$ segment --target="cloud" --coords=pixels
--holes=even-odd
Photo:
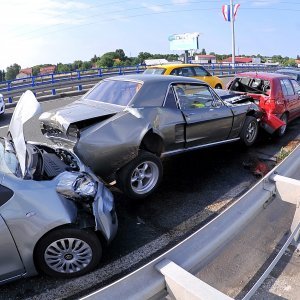
[[[163,7],[156,5],[151,5],[144,3],[143,2],[142,6],[147,9],[153,12],[160,12],[164,11]]]

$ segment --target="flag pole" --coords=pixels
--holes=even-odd
[[[234,9],[233,0],[230,0],[230,10],[231,20],[232,36],[232,59],[233,69],[235,69],[235,40],[234,23]]]

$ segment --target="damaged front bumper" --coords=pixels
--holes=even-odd
[[[115,211],[113,195],[104,185],[103,183],[90,174],[83,172],[63,172],[60,176],[56,189],[58,193],[66,198],[71,200],[78,204],[80,203],[83,206],[90,206],[91,204],[94,221],[95,230],[101,232],[108,243],[113,239],[116,234],[118,226],[117,216]]]
[[[272,134],[282,126],[285,125],[285,121],[284,123],[280,118],[273,114],[265,112],[262,116],[261,121],[261,127],[270,134]]]

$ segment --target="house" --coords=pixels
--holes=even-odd
[[[16,79],[18,79],[30,77],[32,76],[32,68],[24,68],[26,69],[21,69],[19,73],[18,75],[17,73]]]
[[[40,68],[40,75],[53,74],[55,72],[56,66],[54,65],[50,66]]]
[[[249,57],[235,57],[235,63],[238,64],[242,64],[253,63],[253,58]],[[224,59],[220,62],[223,63],[232,63],[232,57],[230,57],[228,58]]]
[[[207,55],[195,54],[194,57],[195,57],[194,61],[197,63],[203,64],[207,64],[216,63],[216,56],[214,55]]]

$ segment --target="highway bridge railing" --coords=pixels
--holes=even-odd
[[[61,73],[56,73],[22,78],[9,81],[0,82],[0,92],[4,97],[6,103],[12,103],[18,100],[22,93],[29,89],[34,92],[37,98],[51,99],[74,95],[79,95],[84,93],[103,78],[119,75],[142,73],[146,67],[138,65],[137,66],[133,66],[105,68],[101,68],[86,70]],[[258,65],[240,64],[233,67],[230,63],[225,65],[219,64],[208,64],[203,66],[214,75],[223,76],[228,76],[247,71],[272,71],[276,70],[276,67],[262,64]]]
[[[173,299],[197,299],[214,300],[233,299],[231,296],[215,287],[216,281],[212,285],[194,276],[206,268],[206,273],[210,272],[209,265],[216,261],[215,267],[211,273],[220,270],[220,262],[227,263],[229,268],[221,270],[221,274],[218,278],[220,282],[224,281],[226,287],[226,281],[230,277],[236,278],[245,287],[248,283],[237,276],[236,272],[243,268],[243,264],[249,264],[250,268],[257,263],[253,259],[260,253],[265,253],[254,243],[264,237],[272,241],[273,237],[269,233],[276,234],[285,238],[284,244],[280,246],[275,243],[274,251],[276,255],[271,261],[261,262],[263,266],[258,266],[259,271],[263,270],[261,276],[257,276],[258,272],[254,270],[255,277],[251,278],[252,286],[241,299],[247,300],[251,298],[285,252],[291,242],[299,242],[300,214],[300,147],[298,147],[282,162],[233,204],[214,219],[182,242],[139,269],[106,287],[101,289],[82,298],[86,300],[103,299],[119,299],[120,295],[125,299],[161,299],[168,295]],[[287,228],[283,230],[282,236],[278,232],[276,226],[283,219],[286,223]],[[248,253],[248,249],[253,249],[255,255]],[[269,242],[262,241],[263,245],[269,246]],[[249,273],[245,272],[247,278],[249,281]],[[239,248],[237,241],[241,239]],[[248,248],[244,247],[247,240]],[[247,259],[240,258],[243,254]],[[229,258],[232,253],[233,261]]]

